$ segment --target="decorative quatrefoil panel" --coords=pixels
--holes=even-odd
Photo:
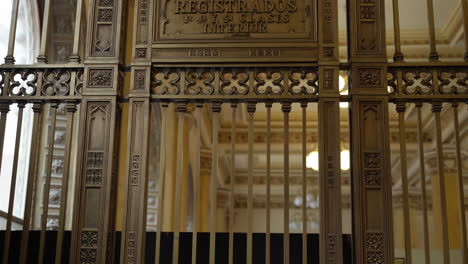
[[[404,83],[403,88],[403,92],[408,95],[416,95],[429,94],[433,93],[432,77],[432,73],[429,71],[408,71],[403,73],[403,81]]]
[[[37,87],[37,81],[38,77],[37,72],[30,70],[21,70],[12,72],[12,82],[10,86],[10,92],[9,90],[10,95],[15,96],[30,96],[35,94]]]
[[[170,71],[167,71],[163,72],[155,72],[152,77],[153,81],[152,92],[158,95],[174,95],[179,94],[180,90],[179,82],[180,78],[180,74],[176,72]]]
[[[70,88],[69,82],[70,84],[71,75],[70,71],[66,70],[48,70],[44,72],[43,79],[44,82],[42,88],[42,94],[44,95],[51,96],[56,95],[61,96],[69,94]]]
[[[284,76],[283,72],[274,70],[276,71],[266,72],[264,71],[258,72],[254,75],[256,84],[255,85],[254,90],[257,95],[281,95],[284,91],[284,86],[283,82]]]
[[[211,72],[206,71],[204,72],[187,72],[186,77],[186,87],[185,91],[187,94],[194,95],[209,95],[213,94],[214,90],[213,82],[214,78],[214,74]]]
[[[318,93],[318,87],[317,82],[318,78],[317,73],[310,71],[293,71],[289,76],[290,81],[289,90],[290,94],[297,95],[312,95]]]
[[[440,73],[439,75],[440,85],[440,89],[441,93],[446,94],[450,94],[454,95],[459,94],[468,94],[468,72],[461,72],[457,71],[453,70],[455,71],[445,71]]]
[[[224,72],[220,74],[221,85],[220,92],[220,93],[224,95],[244,95],[248,94],[249,90],[247,82],[249,79],[249,74],[246,72],[235,72],[237,73],[229,72]]]

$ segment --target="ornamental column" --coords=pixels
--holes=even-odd
[[[392,197],[390,168],[388,104],[387,80],[387,60],[385,34],[385,14],[384,1],[372,0],[348,0],[350,29],[348,33],[350,41],[349,54],[349,61],[351,65],[351,91],[352,101],[350,109],[351,113],[351,136],[352,180],[354,259],[358,264],[390,263],[394,262],[392,220]]]
[[[77,176],[75,186],[75,197],[71,259],[71,263],[108,263],[113,261],[114,251],[116,184],[117,180],[118,134],[117,136],[119,117],[117,99],[122,83],[122,74],[118,68],[122,58],[121,46],[123,11],[125,7],[125,1],[109,0],[91,0],[88,21],[88,32],[84,65],[84,80],[83,85],[81,111],[79,123],[80,128],[78,148]]]

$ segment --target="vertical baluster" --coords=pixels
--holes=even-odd
[[[236,150],[235,146],[236,142],[237,114],[237,103],[233,102],[231,105],[232,110],[232,114],[231,119],[232,119],[231,134],[231,164],[230,187],[230,194],[229,225],[229,264],[234,264],[234,256],[233,251],[234,237],[233,233],[234,217],[234,211],[235,195],[234,191],[235,181],[235,156]]]
[[[69,58],[70,63],[74,64],[78,64],[81,61],[79,52],[80,40],[81,25],[83,5],[83,0],[77,0],[76,3],[75,21],[74,34],[73,42],[72,53]],[[70,95],[72,96],[76,95],[76,79],[78,72],[76,71],[71,71],[70,90]]]
[[[29,237],[30,229],[31,222],[33,218],[30,216],[32,215],[33,199],[34,186],[36,181],[37,167],[36,160],[38,156],[38,146],[40,139],[40,134],[42,106],[42,102],[34,102],[32,109],[34,113],[33,120],[32,134],[31,143],[31,148],[29,160],[28,176],[25,203],[24,214],[23,227],[20,250],[20,261],[19,263],[23,264],[27,262],[27,253]]]
[[[212,110],[213,114],[213,126],[212,130],[213,134],[212,151],[212,175],[210,183],[210,228],[209,261],[210,264],[215,264],[216,240],[216,221],[217,199],[217,189],[218,167],[218,144],[219,118],[219,114],[221,111],[221,101],[213,101],[211,105]]]
[[[80,45],[81,25],[83,5],[83,0],[77,0],[76,3],[75,23],[74,34],[73,44],[72,53],[70,57],[70,62],[75,63],[79,63],[80,61],[79,49]]]
[[[462,4],[462,10],[464,25],[464,33],[465,47],[465,51],[464,60],[467,61],[468,61],[468,1],[466,0],[461,0]]]
[[[202,113],[203,103],[198,103],[196,113],[196,124],[195,147],[195,151],[196,158],[195,156],[194,175],[194,183],[193,181],[194,189],[193,212],[192,245],[192,264],[196,264],[197,260],[197,246],[198,224],[198,212],[199,208],[200,188],[200,162],[201,140]]]
[[[424,152],[423,141],[424,143],[423,135],[422,112],[421,114],[422,103],[416,103],[417,111],[417,119],[419,152],[420,174],[421,179],[422,201],[423,221],[423,225],[424,233],[423,231],[424,240],[424,244],[425,264],[430,264],[430,251],[429,238],[428,215],[427,203],[426,186],[426,176],[425,171]]]
[[[158,264],[160,263],[161,233],[163,217],[163,200],[165,188],[164,189],[165,179],[165,155],[166,147],[165,143],[166,137],[167,115],[167,109],[169,104],[165,102],[161,102],[161,107],[162,111],[161,116],[161,124],[160,147],[160,156],[159,171],[158,188],[157,223],[156,238],[155,259],[155,263]]]
[[[11,104],[2,102],[3,103],[0,103],[0,147],[0,170],[1,172],[1,167],[3,156],[3,151],[5,135],[6,124],[8,112],[10,111],[10,105]]]
[[[249,121],[248,128],[248,199],[247,203],[248,219],[247,242],[247,264],[252,264],[252,259],[253,253],[252,255],[253,240],[252,242],[253,236],[252,232],[253,226],[253,215],[252,211],[253,199],[253,175],[254,163],[253,165],[254,160],[253,151],[254,151],[253,147],[254,135],[254,114],[256,110],[256,106],[255,102],[248,102],[247,106],[248,116],[248,123]]]
[[[51,3],[49,2],[52,0],[45,0],[44,5],[43,21],[42,25],[41,38],[39,54],[37,58],[38,63],[47,63],[47,59],[46,54],[47,50],[49,25],[50,13],[50,7]]]
[[[435,24],[434,19],[434,15],[433,0],[427,0],[427,9],[428,15],[429,31],[430,49],[429,60],[431,61],[435,61],[439,60],[439,55],[436,48]]]
[[[302,215],[303,219],[302,228],[302,255],[303,263],[306,264],[307,262],[307,203],[307,169],[306,164],[307,148],[306,146],[307,142],[306,115],[307,101],[303,101],[305,102],[301,102],[302,114]]]
[[[267,168],[266,175],[266,185],[267,183],[266,190],[266,264],[270,264],[271,258],[271,254],[270,250],[271,244],[271,239],[270,234],[271,230],[271,214],[270,210],[271,188],[271,114],[272,102],[267,102],[265,105],[267,109],[267,137],[266,141],[267,147],[266,160],[267,158],[266,170]]]
[[[283,245],[284,255],[283,264],[289,264],[289,114],[291,110],[291,102],[282,102],[282,111],[284,115],[284,125],[283,123],[284,131],[284,182],[284,218]]]
[[[406,102],[398,102],[396,108],[398,113],[399,123],[400,152],[401,168],[401,175],[403,194],[404,225],[405,247],[405,257],[408,264],[412,264],[411,238],[410,218],[409,203],[408,181],[407,168],[406,145],[406,131],[405,120]]]
[[[47,149],[48,147],[46,166],[46,174],[45,172],[46,181],[43,190],[43,198],[42,209],[41,226],[40,241],[39,256],[38,263],[40,264],[44,263],[45,245],[46,233],[47,219],[49,203],[49,197],[51,177],[51,173],[54,151],[54,140],[56,124],[56,115],[59,104],[58,102],[51,102],[50,105],[50,119],[51,123],[49,128],[47,142]]]
[[[9,39],[7,53],[6,57],[3,59],[5,60],[5,64],[14,64],[15,61],[14,56],[14,52],[16,36],[17,23],[19,6],[19,0],[13,0],[10,25]]]
[[[65,154],[63,168],[63,172],[61,188],[60,205],[60,210],[58,230],[57,238],[56,251],[55,263],[58,264],[62,263],[62,258],[63,236],[65,227],[65,223],[67,207],[68,192],[68,188],[70,169],[70,161],[71,149],[73,134],[74,115],[77,109],[76,102],[71,101],[66,104],[67,114],[67,120],[65,144]]]
[[[448,231],[447,208],[446,197],[446,193],[444,171],[443,143],[442,140],[441,117],[440,115],[442,107],[442,102],[432,102],[432,111],[435,115],[436,127],[436,139],[437,151],[438,173],[439,186],[441,208],[442,232],[443,256],[444,264],[449,264],[450,262]]]
[[[9,196],[9,202],[5,236],[3,252],[3,263],[5,264],[9,263],[9,257],[11,234],[11,229],[12,225],[14,204],[16,185],[19,152],[21,140],[23,115],[23,111],[25,106],[25,102],[19,102],[18,105],[18,114],[16,132],[14,153],[13,166],[11,177],[10,189]]]
[[[453,115],[454,123],[455,143],[456,147],[457,167],[458,185],[459,205],[460,215],[461,231],[462,251],[462,255],[463,263],[468,263],[467,240],[466,222],[464,197],[464,191],[463,170],[461,152],[460,146],[461,144],[459,128],[458,107],[458,103],[453,103],[452,106]]]
[[[178,125],[177,146],[177,157],[176,174],[175,187],[176,185],[175,194],[175,200],[174,217],[175,221],[174,226],[173,254],[172,260],[173,264],[178,264],[179,254],[180,227],[181,203],[181,196],[182,174],[182,166],[184,161],[183,157],[184,137],[184,117],[187,110],[187,106],[186,102],[177,102],[178,121]]]
[[[393,12],[394,32],[394,41],[395,46],[394,61],[402,61],[404,60],[404,56],[401,50],[401,35],[400,28],[399,7],[399,0],[393,0]]]

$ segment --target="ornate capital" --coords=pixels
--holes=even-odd
[[[256,110],[256,102],[254,101],[248,101],[247,104],[247,109],[248,113],[254,113]]]
[[[432,112],[436,113],[440,113],[442,109],[442,103],[440,102],[433,102],[432,105]]]
[[[396,111],[399,113],[404,113],[406,110],[406,102],[403,102],[399,101],[396,105]]]
[[[283,113],[290,113],[292,108],[291,105],[293,104],[289,101],[283,101],[282,103],[281,101],[282,108],[281,108]]]
[[[221,110],[222,101],[212,101],[211,106],[211,108],[214,113],[218,113],[222,111]]]

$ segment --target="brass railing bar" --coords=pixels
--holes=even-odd
[[[39,63],[47,63],[47,52],[48,36],[49,26],[50,14],[50,10],[51,0],[45,0],[44,3],[43,19],[42,24],[42,28],[40,36],[41,36],[39,55],[38,54],[37,61]]]
[[[453,103],[452,106],[454,125],[455,142],[456,148],[457,165],[458,187],[459,203],[461,230],[461,235],[460,233],[462,244],[462,263],[468,263],[467,238],[466,218],[464,196],[463,166],[462,162],[463,162],[461,154],[461,145],[459,124],[458,109],[458,103]]]
[[[307,122],[306,118],[307,102],[301,102],[302,114],[302,215],[303,219],[302,224],[302,263],[307,264],[307,231],[307,201],[307,168],[306,164],[307,148]]]
[[[438,100],[448,102],[460,102],[460,103],[464,102],[468,99],[468,95],[389,95],[389,98],[390,102],[397,102],[402,100],[411,101],[413,100],[419,102],[425,102],[430,103],[434,100]]]
[[[193,214],[192,242],[192,264],[196,264],[197,260],[197,256],[198,224],[199,210],[200,188],[200,165],[201,137],[202,115],[203,103],[199,103],[195,106],[197,107],[195,115],[196,115],[196,124],[195,147],[195,154],[194,175],[194,179],[193,186],[194,184]]]
[[[84,68],[84,64],[69,64],[59,63],[57,64],[16,64],[12,65],[8,64],[0,64],[0,69],[6,70],[19,69],[64,69],[62,68],[71,69],[80,69]]]
[[[443,148],[442,134],[441,121],[441,116],[442,102],[432,102],[432,111],[435,115],[436,127],[436,139],[437,155],[438,169],[439,191],[441,207],[441,222],[442,234],[443,256],[444,264],[450,264],[449,242],[448,233],[448,223],[446,194],[444,165]]]
[[[285,100],[282,104],[282,110],[284,118],[284,166],[283,164],[284,172],[284,207],[283,229],[284,227],[283,234],[283,264],[289,264],[289,218],[289,114],[291,110],[291,102]]]
[[[248,216],[247,239],[247,264],[252,264],[253,260],[253,254],[252,250],[253,246],[253,214],[252,210],[253,204],[253,181],[254,159],[254,145],[253,147],[254,139],[254,114],[256,110],[256,102],[248,102],[247,106],[248,116],[248,191],[247,212]]]
[[[166,138],[167,114],[167,109],[169,104],[164,102],[160,104],[162,112],[161,117],[161,122],[160,149],[160,155],[158,187],[158,194],[157,223],[156,238],[155,259],[155,263],[157,264],[161,263],[160,260],[161,237],[163,216],[163,202],[165,187],[164,189],[165,179],[165,160],[166,146],[165,142]]]
[[[42,214],[41,219],[41,226],[39,254],[38,264],[44,263],[45,247],[46,232],[48,211],[49,207],[49,200],[51,177],[51,173],[54,151],[54,140],[56,125],[56,121],[57,109],[60,103],[56,102],[52,102],[49,107],[50,111],[50,120],[51,122],[49,128],[47,142],[47,155],[45,172],[45,176],[46,180],[43,190]]]
[[[14,54],[15,43],[16,37],[17,24],[18,16],[19,4],[19,0],[13,0],[11,15],[10,26],[9,38],[8,45],[7,54],[5,58],[4,57],[5,63],[5,64],[10,65],[15,63]]]
[[[401,36],[400,27],[399,6],[399,0],[393,0],[393,12],[394,32],[395,52],[393,57],[394,61],[404,61],[404,56],[401,50]]]
[[[10,247],[11,235],[11,230],[13,218],[14,203],[15,195],[17,180],[17,174],[18,164],[19,152],[21,141],[22,128],[23,116],[23,112],[25,105],[24,103],[18,103],[18,115],[17,119],[16,132],[14,154],[13,165],[11,177],[9,197],[9,202],[8,206],[6,227],[3,251],[3,263],[6,264],[10,263],[9,260]]]
[[[234,223],[234,216],[235,194],[234,190],[235,182],[235,170],[236,166],[235,162],[236,146],[236,141],[237,119],[237,102],[232,102],[231,105],[232,112],[231,113],[232,124],[231,127],[231,163],[230,182],[229,191],[230,195],[229,210],[229,253],[228,251],[229,257],[229,264],[234,264],[234,235],[233,231]]]
[[[424,148],[423,144],[424,144],[423,134],[422,111],[421,109],[423,104],[421,103],[416,103],[417,113],[417,122],[418,135],[419,155],[420,175],[421,179],[422,201],[423,225],[424,233],[423,231],[424,241],[424,246],[425,264],[430,264],[430,250],[429,237],[428,214],[427,198],[426,189],[426,178],[424,156]]]
[[[266,138],[267,151],[266,156],[267,154],[266,175],[266,185],[267,183],[266,190],[266,264],[270,264],[271,260],[271,214],[270,206],[271,192],[271,114],[272,102],[270,101],[265,104],[267,111],[267,140]]]
[[[218,167],[218,145],[219,141],[218,137],[219,127],[219,117],[221,110],[221,102],[217,101],[213,101],[211,105],[213,122],[212,133],[213,131],[212,146],[212,163],[211,170],[210,193],[210,232],[209,255],[209,264],[215,264],[216,242],[216,231],[217,225],[216,221],[217,201],[217,189]]]
[[[187,110],[187,102],[178,102],[176,105],[176,109],[178,113],[177,141],[177,163],[176,167],[175,190],[175,196],[174,219],[174,232],[173,247],[173,251],[172,264],[179,264],[179,256],[180,226],[181,204],[181,197],[182,173],[182,168],[184,160],[183,156],[184,140],[184,132],[185,114]]]
[[[404,225],[405,251],[405,259],[407,264],[411,264],[412,262],[411,236],[410,217],[409,199],[408,182],[407,159],[406,150],[407,152],[406,143],[406,129],[405,120],[406,102],[398,102],[396,108],[398,113],[399,129],[400,151],[401,171],[401,175],[403,194],[403,203]]]
[[[438,61],[439,59],[439,55],[437,51],[436,44],[435,26],[434,17],[434,13],[433,0],[427,0],[427,10],[428,18],[429,32],[430,48],[429,61]]]
[[[23,228],[20,249],[20,257],[19,264],[25,264],[27,261],[28,253],[27,253],[29,237],[31,222],[33,218],[31,216],[32,214],[33,202],[34,204],[33,197],[34,188],[36,180],[37,165],[36,161],[38,156],[38,146],[40,139],[41,129],[41,116],[43,103],[39,102],[35,102],[32,108],[34,113],[33,116],[33,121],[31,143],[31,147],[29,159],[29,163],[27,185],[23,222]]]
[[[253,94],[241,95],[210,95],[209,99],[206,98],[206,96],[198,95],[180,95],[173,96],[175,95],[152,95],[152,99],[156,101],[165,100],[175,101],[176,100],[199,101],[199,100],[210,101],[215,101],[231,102],[232,100],[236,100],[244,103],[249,101],[264,102],[270,100],[280,101],[286,99],[292,102],[300,102],[304,100],[308,100],[310,102],[318,102],[318,95],[289,95],[286,97],[283,95],[257,95]]]
[[[56,251],[55,263],[58,264],[62,263],[63,235],[64,237],[65,224],[67,208],[68,192],[69,179],[70,171],[72,139],[73,137],[74,115],[77,109],[76,102],[71,101],[66,103],[67,117],[66,131],[65,140],[65,145],[62,181],[61,187],[60,206],[60,210],[58,230],[57,236]]]

